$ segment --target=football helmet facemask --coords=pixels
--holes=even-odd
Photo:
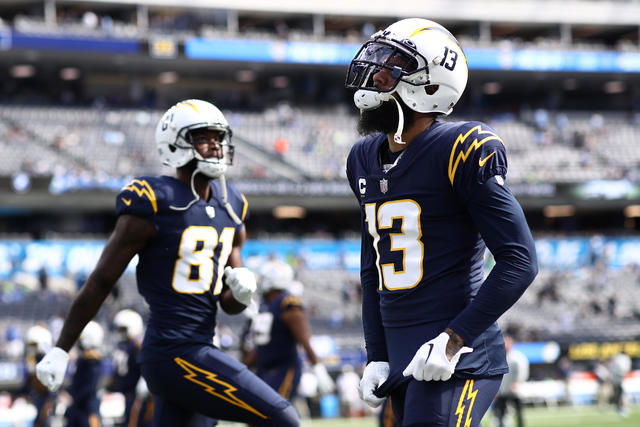
[[[189,99],[176,104],[166,111],[156,126],[155,138],[159,154],[164,164],[177,168],[185,165],[193,159],[197,159],[197,170],[212,178],[218,178],[226,172],[228,166],[233,164],[234,147],[231,141],[232,132],[226,119],[220,110],[212,104],[206,101],[195,99]],[[205,128],[219,132],[220,138],[216,143],[220,146],[223,154],[219,157],[203,158],[195,147],[195,143],[190,132]]]
[[[408,107],[415,111],[424,113],[435,112],[449,115],[466,87],[468,76],[468,68],[466,58],[457,40],[448,30],[436,22],[420,18],[409,18],[397,22],[385,29],[374,34],[360,49],[351,62],[346,76],[345,87],[357,89],[354,95],[354,103],[361,111],[379,107],[383,101],[391,100],[391,94],[396,93]],[[392,86],[381,89],[375,85],[374,75],[386,69],[393,80]]]

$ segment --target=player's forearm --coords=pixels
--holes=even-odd
[[[102,304],[111,291],[112,286],[106,284],[100,285],[96,278],[92,275],[83,286],[71,305],[59,337],[57,341],[56,346],[68,352],[74,344],[87,323],[94,318]]]
[[[487,278],[473,301],[449,324],[450,328],[461,336],[467,346],[492,324],[518,300],[532,282],[538,271],[534,247],[530,244],[498,257],[496,264]]]
[[[377,291],[377,282],[367,285],[363,285],[362,308],[362,314],[365,344],[368,362],[373,361],[387,361],[388,359],[385,336],[380,313],[379,298]]]

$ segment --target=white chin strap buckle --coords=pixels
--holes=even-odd
[[[374,109],[378,107],[385,101],[389,100],[391,97],[391,93],[383,93],[367,90],[360,89],[355,92],[354,97],[354,105],[361,110],[369,110]]]

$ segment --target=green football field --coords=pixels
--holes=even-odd
[[[629,416],[625,418],[618,416],[612,408],[598,408],[594,406],[586,407],[531,408],[525,408],[525,427],[565,427],[569,426],[590,427],[605,427],[609,426],[624,427],[640,427],[640,406],[630,407]],[[302,422],[302,427],[377,427],[377,420],[373,418],[353,419],[308,420]],[[483,427],[493,427],[493,424],[488,420],[492,417],[488,414],[483,422]],[[225,423],[220,426],[240,426],[240,424],[229,424]],[[507,427],[515,427],[515,423],[511,422]]]

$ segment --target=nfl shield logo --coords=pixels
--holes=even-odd
[[[207,214],[210,218],[214,218],[215,216],[215,210],[213,206],[206,206],[205,210]]]
[[[384,178],[380,180],[380,190],[382,193],[386,193],[388,190],[388,180],[385,178]]]

